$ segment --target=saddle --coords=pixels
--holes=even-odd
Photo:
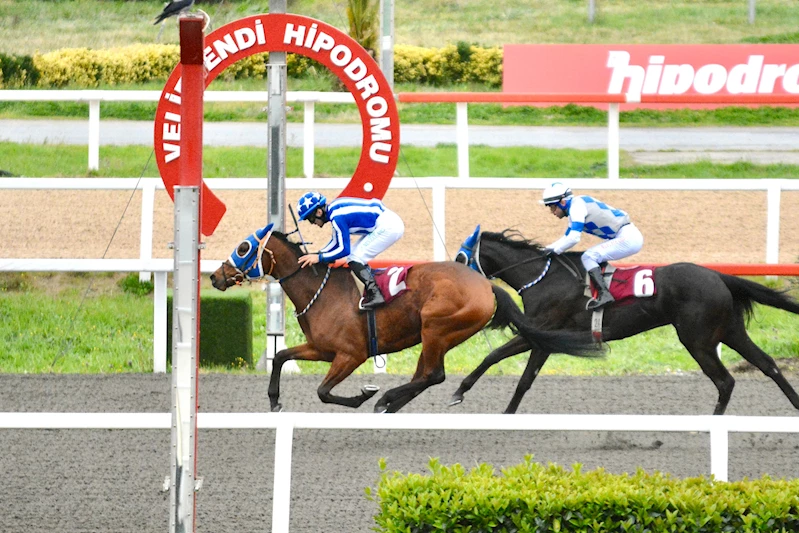
[[[380,269],[374,269],[372,272],[377,286],[385,300],[385,306],[408,290],[405,281],[408,273],[411,267],[399,266],[391,266],[391,267]],[[353,274],[352,276],[355,281],[362,296],[366,296],[364,284]]]
[[[373,270],[373,275],[377,286],[386,301],[383,305],[387,305],[408,290],[405,280],[411,267],[397,266],[393,266],[385,269],[377,269]],[[377,329],[375,315],[375,309],[366,310],[367,322],[369,357],[376,357],[380,355],[378,344]],[[365,297],[365,286],[353,273],[352,276],[355,280],[363,297]]]
[[[606,285],[616,301],[609,305],[623,305],[632,303],[634,299],[654,296],[657,292],[654,274],[654,267],[649,265],[634,266],[621,268],[607,263],[601,263],[601,268]],[[590,279],[586,273],[586,287],[585,296],[592,298],[596,296],[597,292]]]
[[[607,306],[594,311],[591,320],[591,329],[593,337],[598,344],[602,342],[602,323],[605,309],[613,306],[628,305],[634,302],[636,298],[650,297],[656,295],[656,286],[654,276],[654,267],[645,265],[622,268],[616,267],[607,263],[600,264],[604,281],[615,301]],[[597,290],[593,285],[588,275],[586,273],[586,286],[585,295],[590,298],[596,298]]]

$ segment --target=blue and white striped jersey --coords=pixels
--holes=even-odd
[[[379,199],[371,199],[367,200],[358,198],[340,197],[329,203],[327,207],[327,211],[332,230],[332,240],[320,250],[319,255],[320,261],[327,263],[333,262],[350,254],[350,235],[354,234],[363,235],[371,233],[375,228],[377,218],[387,209]]]
[[[622,227],[630,223],[630,217],[626,212],[614,208],[587,195],[573,196],[566,200],[565,211],[568,215],[569,223],[565,233],[561,238],[547,247],[560,254],[576,245],[579,241],[583,232],[592,234],[606,240],[614,239]]]
[[[626,212],[612,207],[588,195],[574,196],[567,204],[566,209],[570,223],[566,235],[571,231],[586,232],[607,240],[615,238],[619,229],[630,222],[630,217]]]

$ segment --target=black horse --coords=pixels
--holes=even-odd
[[[719,395],[714,414],[724,414],[734,388],[734,379],[717,356],[717,346],[722,343],[733,349],[777,384],[795,408],[799,409],[799,396],[782,374],[772,358],[758,347],[748,336],[745,327],[753,312],[753,304],[758,303],[799,314],[799,302],[780,292],[751,281],[722,273],[691,263],[676,263],[654,269],[655,294],[647,298],[637,298],[627,305],[611,305],[604,310],[602,339],[608,341],[626,338],[651,329],[670,324],[674,327],[681,342],[718,389]],[[525,312],[539,328],[586,330],[591,328],[592,312],[586,310],[585,281],[586,273],[580,260],[581,252],[570,252],[548,258],[542,254],[543,248],[514,230],[479,233],[479,228],[465,241],[457,258],[488,277],[501,279],[520,293]],[[504,359],[528,350],[530,346],[522,339],[514,337],[511,341],[492,351],[476,369],[465,378],[453,396],[451,406],[463,402],[463,396],[490,367]],[[526,367],[505,413],[515,413],[520,402],[550,354],[533,347]]]

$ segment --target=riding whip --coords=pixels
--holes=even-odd
[[[295,225],[296,231],[300,238],[300,245],[305,255],[308,255],[308,251],[306,245],[306,243],[301,233],[298,223],[297,219],[293,210],[293,207],[289,203],[289,210]],[[311,265],[314,275],[317,275],[317,272],[315,268],[315,265]]]

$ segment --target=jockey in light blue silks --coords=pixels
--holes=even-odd
[[[330,263],[345,257],[353,273],[364,283],[366,295],[360,303],[361,309],[372,309],[384,303],[384,298],[376,284],[368,263],[404,235],[404,223],[398,215],[389,209],[378,199],[366,199],[346,197],[339,197],[328,204],[326,198],[318,192],[308,192],[299,199],[297,208],[299,220],[306,220],[320,227],[330,221],[332,228],[332,239],[318,253],[304,255],[297,260],[302,267],[318,263]],[[362,236],[355,246],[351,248],[350,235],[358,235]]]
[[[614,301],[603,279],[599,266],[603,261],[617,260],[630,256],[641,250],[643,243],[643,236],[636,226],[632,223],[628,214],[587,195],[574,196],[570,188],[557,181],[544,189],[541,202],[548,207],[554,216],[561,218],[568,216],[569,222],[565,235],[546,247],[547,253],[559,255],[579,243],[583,231],[599,237],[605,241],[586,250],[581,257],[583,265],[597,289],[597,297],[589,302],[587,306],[588,310],[598,309]]]

